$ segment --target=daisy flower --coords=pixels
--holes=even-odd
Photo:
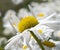
[[[12,24],[13,27],[16,29],[17,33],[16,33],[16,36],[12,37],[11,39],[8,40],[8,44],[5,46],[5,50],[54,50],[55,49],[56,50],[56,48],[60,48],[57,46],[59,43],[57,43],[55,40],[51,40],[52,39],[52,35],[55,30],[50,28],[49,26],[45,25],[49,23],[49,24],[60,23],[59,21],[48,20],[53,17],[54,15],[56,15],[56,13],[54,13],[52,15],[49,15],[48,17],[45,18],[40,20],[37,18],[37,16],[35,15],[34,11],[33,12],[31,6],[29,5],[29,8],[32,14],[33,14],[33,16],[27,16],[22,18],[20,21],[19,20],[16,20],[16,21],[14,20],[15,21],[15,23],[16,24],[15,27],[14,27],[14,25]],[[40,14],[41,16],[43,16],[43,14]],[[15,15],[15,18],[14,19],[17,18],[18,19]],[[8,19],[11,19],[12,18],[13,19],[12,17]],[[13,23],[13,20],[12,21],[11,23]],[[16,22],[16,21],[18,21]],[[15,27],[16,27],[16,28]],[[58,42],[59,42],[59,41]]]
[[[38,6],[34,6],[33,8],[32,5],[29,5],[29,9],[30,9],[30,11],[35,15],[35,17],[37,17],[40,20],[40,19],[43,19],[55,12],[55,11],[52,10],[52,8],[49,7],[49,5],[47,5],[47,3],[41,3],[41,4],[39,4]],[[52,10],[52,11],[51,11]]]
[[[3,26],[5,28],[4,31],[3,31],[6,36],[7,34],[12,33],[15,34],[15,29],[12,27],[12,23],[14,24],[16,22],[17,23],[18,20],[17,20],[17,18],[15,17],[16,16],[16,12],[14,10],[8,10],[5,15],[3,19]],[[10,17],[13,17],[16,18],[16,20],[13,19],[14,21],[11,23]],[[17,20],[17,21],[16,20]],[[8,30],[8,31],[7,30]]]
[[[25,0],[11,0],[13,4],[17,5],[23,2]]]
[[[35,40],[35,38],[33,36],[31,36],[31,32],[30,31],[34,32],[34,34],[38,37],[38,40],[42,40],[42,42],[44,42],[45,40],[48,40],[51,37],[51,34],[54,30],[50,29],[48,26],[42,25],[41,24],[38,24],[38,22],[37,19],[35,17],[32,17],[33,16],[26,17],[22,19],[18,24],[18,29],[21,34],[17,33],[18,35],[17,35],[11,38],[10,40],[7,41],[10,42],[6,45],[5,50],[7,50],[9,49],[12,50],[13,47],[14,49],[19,50],[19,49],[21,50],[22,49],[25,48],[25,49],[29,49],[32,50],[33,47],[31,45],[29,45],[30,41],[33,39],[35,41],[36,44],[35,45],[37,44],[38,47],[37,47],[37,50],[39,47],[40,49],[42,48],[44,50],[44,48],[42,44],[45,44],[46,45],[45,43],[42,43],[42,44],[40,43],[39,42],[41,42],[41,41],[38,42],[38,43],[36,42],[37,41],[37,39]],[[19,46],[21,41],[24,41],[21,43],[22,46]],[[19,43],[17,43],[19,41]],[[41,46],[39,44],[41,44]],[[30,30],[30,31],[27,30]],[[34,21],[32,22],[32,21]],[[20,39],[22,39],[20,40]],[[52,44],[54,44],[52,43]],[[38,24],[38,25],[37,25]],[[22,33],[21,32],[22,32]],[[40,46],[40,47],[39,46]],[[26,48],[25,47],[26,47]],[[41,47],[41,48],[40,47]]]

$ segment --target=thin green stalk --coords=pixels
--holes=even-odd
[[[40,39],[37,38],[35,34],[31,31],[29,30],[32,35],[37,42],[39,46],[42,50],[45,50]]]

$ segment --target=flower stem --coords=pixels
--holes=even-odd
[[[40,39],[37,38],[35,34],[31,31],[29,30],[32,35],[37,42],[39,46],[42,50],[45,50]]]

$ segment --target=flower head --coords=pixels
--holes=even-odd
[[[33,27],[38,24],[38,22],[36,18],[32,16],[28,16],[24,18],[19,22],[18,27],[19,32],[23,32],[25,29],[29,29],[29,28]]]

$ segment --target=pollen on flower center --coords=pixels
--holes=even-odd
[[[23,32],[25,29],[29,29],[29,28],[33,27],[38,24],[38,22],[36,18],[32,16],[28,16],[24,18],[19,22],[18,27],[19,32]]]

